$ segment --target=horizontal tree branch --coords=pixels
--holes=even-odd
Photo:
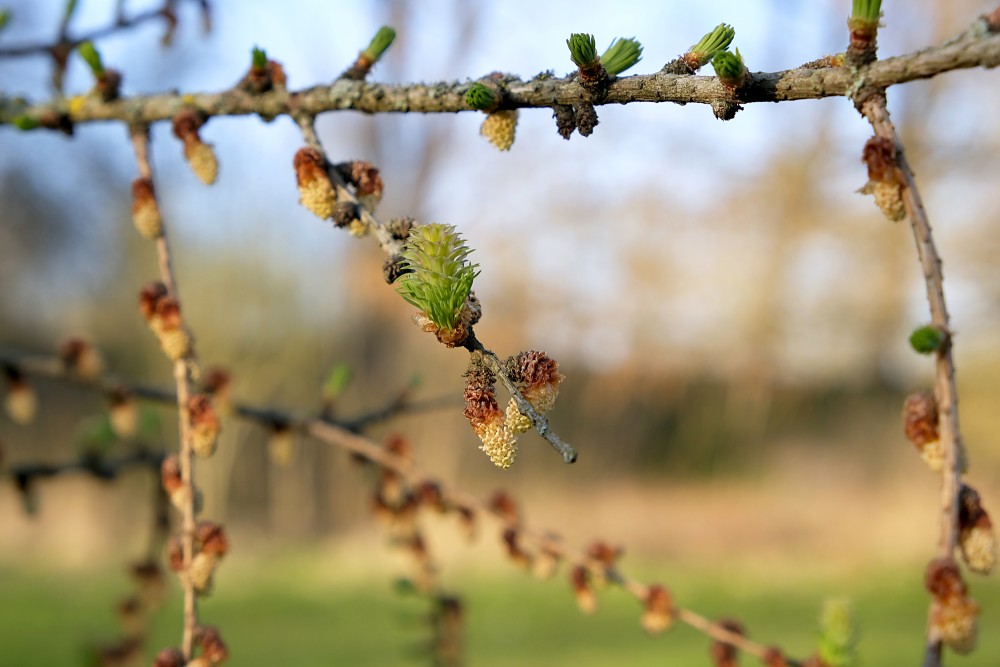
[[[866,85],[883,88],[959,69],[978,67],[992,68],[1000,64],[1000,35],[984,17],[962,34],[944,44],[876,62],[857,72],[845,67],[812,69],[804,67],[776,72],[752,74],[748,84],[735,93],[722,86],[717,77],[668,74],[664,72],[614,79],[603,98],[595,101],[574,77],[556,78],[543,74],[524,82],[514,77],[506,78],[503,108],[533,108],[586,103],[623,104],[638,102],[669,102],[689,104],[776,102],[850,95],[860,76]],[[350,110],[372,113],[452,113],[471,110],[463,98],[472,82],[449,82],[403,85],[369,83],[341,78],[329,85],[316,86],[296,92],[277,90],[257,95],[236,88],[214,93],[140,95],[103,103],[95,94],[51,104],[38,104],[0,94],[0,124],[9,124],[20,115],[39,120],[53,112],[67,113],[72,123],[117,120],[133,123],[149,123],[171,119],[181,108],[192,108],[208,117],[257,114],[268,119],[283,115],[314,115],[329,111]]]

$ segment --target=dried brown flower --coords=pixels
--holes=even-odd
[[[327,172],[327,162],[325,158],[316,148],[305,147],[298,150],[293,161],[301,203],[318,217],[322,219],[326,219],[332,216],[337,199],[336,192]]]
[[[716,640],[711,646],[710,653],[716,667],[738,667],[738,652],[735,646],[728,643]],[[734,619],[728,618],[718,622],[720,626],[730,631],[742,635],[746,633],[741,623]]]
[[[675,620],[675,615],[672,597],[667,589],[661,585],[653,585],[648,588],[644,603],[644,610],[641,620],[642,627],[648,634],[657,634],[670,628]]]

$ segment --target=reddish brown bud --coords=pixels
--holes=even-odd
[[[180,539],[174,535],[167,541],[167,561],[169,569],[176,573],[183,571],[184,567],[183,549]]]
[[[132,182],[132,193],[133,199],[131,208],[133,223],[142,236],[148,239],[156,239],[162,236],[163,232],[162,217],[155,195],[154,187],[151,179],[145,178],[139,178]]]
[[[332,216],[337,199],[335,190],[327,172],[327,162],[325,158],[316,148],[305,147],[298,150],[294,157],[293,161],[301,203],[318,217],[322,219],[326,219]]]
[[[218,665],[228,660],[228,650],[220,635],[218,629],[212,626],[202,626],[196,631],[193,639],[195,644],[201,651],[201,657],[207,659],[211,665]]]
[[[672,598],[668,590],[660,585],[653,585],[648,588],[644,603],[644,612],[641,618],[641,623],[646,632],[650,634],[657,634],[668,629],[673,625],[675,618]]]
[[[65,340],[59,345],[58,354],[67,371],[75,372],[82,377],[90,379],[96,378],[103,372],[104,362],[98,350],[87,341],[76,337],[72,337]]]
[[[187,662],[181,650],[177,648],[165,648],[158,652],[152,667],[184,667]]]
[[[925,573],[925,586],[932,596],[941,599],[956,596],[963,596],[968,592],[956,563],[950,559],[939,558],[931,561],[928,566]]]
[[[220,427],[220,421],[210,398],[203,394],[197,394],[190,397],[187,406],[191,423],[191,439],[193,452],[199,457],[206,458],[215,453]]]
[[[415,488],[415,495],[417,500],[420,505],[427,506],[432,508],[439,512],[447,511],[440,485],[436,481],[430,480],[424,480]]]
[[[156,281],[145,284],[139,293],[139,310],[141,315],[147,322],[151,321],[156,312],[157,307],[161,299],[167,296],[168,290],[162,282]]]
[[[226,555],[228,548],[228,540],[222,526],[216,523],[209,521],[202,521],[198,523],[196,531],[196,539],[200,547],[201,552],[213,555],[221,558]]]
[[[531,558],[529,554],[521,548],[519,541],[520,537],[519,532],[513,528],[506,528],[502,534],[502,538],[507,550],[508,555],[514,563],[521,567],[528,568],[531,564]]]
[[[588,557],[600,563],[606,568],[610,568],[614,567],[618,558],[622,555],[623,551],[621,547],[612,547],[605,542],[601,541],[594,541],[587,550]]]
[[[502,490],[498,490],[493,495],[488,504],[489,509],[503,520],[509,524],[516,525],[520,523],[519,511],[516,503],[508,493]]]
[[[161,482],[165,492],[169,495],[173,495],[179,488],[183,486],[183,482],[178,458],[176,454],[172,454],[164,458],[161,467]]]
[[[869,180],[888,183],[899,183],[897,147],[893,141],[885,137],[873,136],[866,143],[864,147],[862,161],[867,165]]]
[[[783,653],[779,648],[771,646],[773,647],[768,647],[762,659],[762,663],[767,667],[788,667],[788,662]]]
[[[172,120],[172,125],[174,136],[182,141],[186,143],[191,140],[192,135],[197,141],[197,133],[206,120],[204,115],[192,108],[184,108],[176,114]]]
[[[394,433],[386,438],[383,444],[383,448],[396,456],[406,460],[412,459],[412,448],[409,441],[402,435],[398,433]]]
[[[962,484],[959,497],[959,545],[962,557],[971,571],[981,574],[990,574],[995,567],[997,558],[997,546],[995,534],[990,517],[981,504],[979,494],[972,487]]]
[[[585,567],[577,565],[570,572],[570,578],[578,606],[583,613],[590,614],[596,612],[596,598],[590,583],[590,576],[588,571]]]
[[[378,169],[369,162],[357,160],[349,163],[338,165],[338,169],[346,181],[353,185],[361,203],[371,210],[381,199],[383,191],[383,182]]]
[[[735,646],[728,643],[717,640],[713,642],[710,650],[710,654],[714,662],[717,667],[738,667],[738,652]],[[745,631],[742,625],[734,619],[724,619],[718,623],[723,628],[737,634],[744,635]]]
[[[933,394],[929,392],[922,392],[909,395],[906,399],[903,412],[905,433],[907,438],[920,449],[929,442],[935,441],[939,439],[938,423],[939,419],[937,404]]]

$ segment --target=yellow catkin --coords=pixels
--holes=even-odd
[[[213,582],[213,577],[218,561],[215,555],[201,552],[195,555],[191,563],[190,572],[191,580],[195,589],[199,594],[206,595],[211,593]]]
[[[517,434],[526,432],[531,429],[533,425],[530,417],[522,414],[519,410],[515,401],[512,397],[508,403],[505,413],[505,424],[513,433]]]
[[[157,334],[161,347],[168,358],[173,361],[177,361],[189,356],[191,350],[192,340],[190,335],[183,327],[180,327],[168,330],[158,330]]]
[[[981,607],[973,600],[964,596],[954,596],[944,600],[935,601],[932,610],[932,623],[944,643],[957,653],[966,654],[970,652],[975,648],[977,641],[977,619]]]
[[[504,110],[490,113],[482,123],[480,133],[490,141],[498,150],[505,151],[509,150],[514,143],[518,116],[517,110]]]
[[[133,212],[133,223],[138,232],[145,238],[155,240],[163,235],[162,217],[159,208],[155,201],[149,201],[143,203],[138,209]]]
[[[994,570],[996,563],[996,552],[997,548],[995,535],[991,526],[976,525],[969,529],[962,531],[960,537],[960,547],[963,558],[970,570],[979,574],[988,575]]]
[[[877,205],[888,220],[895,222],[905,219],[905,209],[902,198],[902,188],[898,183],[873,182],[868,183],[861,191],[866,194],[872,194]]]
[[[509,468],[515,461],[517,453],[517,441],[516,436],[503,422],[501,418],[481,425],[476,431],[482,442],[480,449],[485,453],[496,466],[505,469]]]
[[[192,450],[199,458],[207,458],[212,456],[215,452],[217,448],[218,436],[219,430],[217,424],[206,424],[195,424],[191,430],[192,438]]]
[[[37,397],[34,391],[30,386],[24,385],[15,387],[7,391],[5,402],[5,408],[10,418],[16,423],[20,425],[25,425],[33,421],[37,413],[38,404]]]
[[[300,200],[303,206],[321,219],[327,219],[332,216],[337,199],[335,190],[329,180],[323,176],[303,183],[299,187]]]
[[[134,401],[127,401],[111,407],[109,413],[109,419],[112,429],[117,436],[122,439],[127,440],[134,438],[138,432],[139,420],[139,411],[137,406]]]
[[[200,142],[192,144],[187,152],[187,159],[190,167],[195,175],[206,185],[211,185],[216,181],[218,173],[218,162],[211,144]]]

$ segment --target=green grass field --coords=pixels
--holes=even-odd
[[[244,567],[217,582],[217,592],[202,605],[204,622],[218,625],[231,649],[231,664],[243,667],[289,665],[299,667],[428,664],[417,657],[426,635],[420,621],[427,603],[393,592],[391,573],[338,580],[330,566],[310,557]],[[591,617],[579,614],[564,578],[541,582],[514,568],[501,565],[479,576],[467,573],[448,583],[464,596],[467,612],[466,663],[474,667],[506,666],[709,665],[707,638],[680,626],[654,639],[645,635],[638,625],[639,605],[625,593],[612,589],[599,593],[599,611]],[[765,643],[779,643],[797,658],[813,651],[817,610],[824,596],[849,595],[854,599],[863,633],[860,646],[863,667],[920,665],[926,601],[916,568],[874,575],[825,577],[815,582],[760,580],[738,572],[725,572],[723,578],[704,572],[686,573],[678,566],[668,580],[678,602],[709,616],[736,615],[748,628],[751,636]],[[115,636],[118,625],[111,608],[128,587],[125,577],[114,573],[84,576],[19,570],[8,565],[0,570],[0,663],[20,667],[82,664],[83,646]],[[1000,664],[1000,586],[996,579],[972,581],[974,595],[987,610],[980,620],[980,646],[972,656],[949,656],[947,665],[993,667]],[[178,642],[180,617],[178,588],[172,585],[169,602],[156,618],[150,650]],[[659,579],[664,574],[648,569],[640,574]]]

